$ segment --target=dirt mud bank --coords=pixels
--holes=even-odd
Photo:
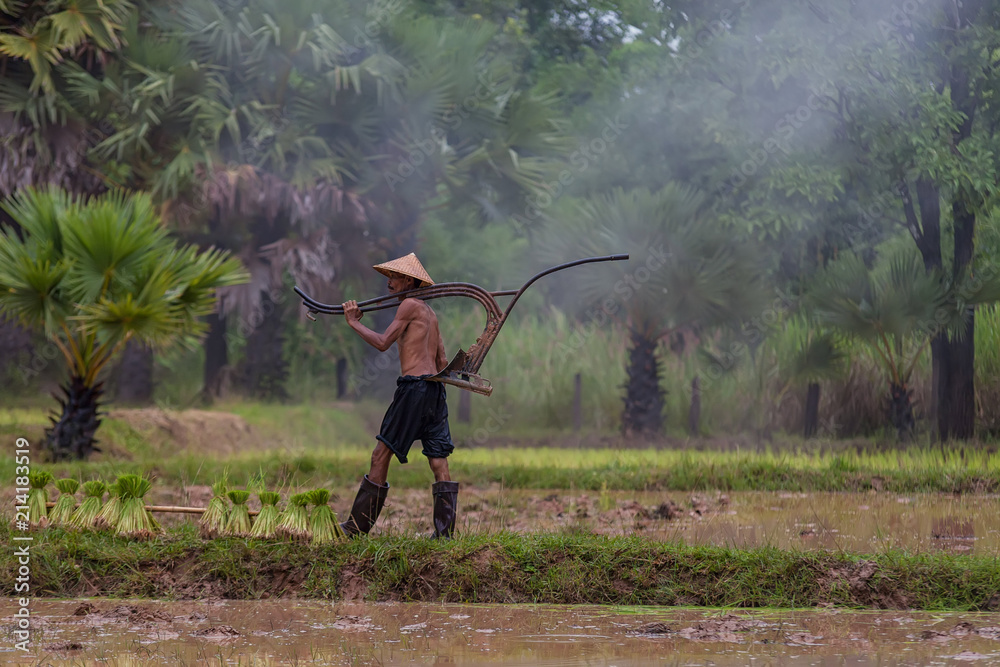
[[[415,537],[372,537],[323,546],[230,538],[205,541],[190,527],[172,531],[151,542],[134,542],[105,535],[67,533],[57,529],[40,532],[32,548],[32,595],[38,597],[106,596],[169,599],[239,599],[302,598],[342,600],[507,603],[604,604],[649,604],[679,606],[803,607],[822,606],[881,609],[940,609],[1000,611],[1000,563],[995,558],[891,552],[866,556],[767,548],[744,550],[587,535],[520,535],[512,533],[464,537],[443,543]],[[15,588],[13,555],[0,554],[0,591],[10,598]]]

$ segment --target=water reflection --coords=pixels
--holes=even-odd
[[[332,603],[278,601],[160,602],[87,601],[91,606],[80,612],[84,601],[38,601],[32,609],[34,635],[29,656],[14,651],[9,640],[0,650],[3,664],[99,665],[208,664],[231,665],[387,665],[416,664],[461,665],[488,664],[561,666],[602,665],[912,665],[982,656],[981,665],[1000,660],[1000,614],[938,614],[891,612],[694,610],[670,608],[639,608]],[[2,615],[9,629],[11,608]]]

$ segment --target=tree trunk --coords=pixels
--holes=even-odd
[[[656,434],[662,431],[663,423],[664,391],[660,385],[660,364],[656,357],[657,341],[649,338],[633,329],[630,334],[631,344],[627,366],[627,381],[623,417],[623,429],[626,435],[633,434]]]
[[[693,437],[698,437],[700,434],[700,418],[701,404],[700,379],[698,375],[695,375],[691,382],[691,399],[689,408],[688,425],[689,434]]]
[[[142,404],[148,404],[152,401],[154,360],[152,348],[135,340],[130,340],[126,345],[123,351],[121,360],[116,369],[115,377],[115,400],[120,403],[137,405]]]
[[[459,390],[458,411],[458,421],[462,423],[471,423],[471,393],[463,390]]]
[[[12,320],[0,314],[0,366],[15,362],[21,353],[30,353],[32,342],[30,333]]]
[[[805,403],[804,420],[804,437],[809,438],[814,437],[818,431],[820,392],[820,385],[817,383],[809,383],[807,390],[807,394]]]
[[[971,440],[975,434],[975,398],[974,375],[974,312],[970,312],[963,338],[954,338],[950,341],[948,354],[951,367],[949,379],[947,410],[947,419],[952,439]]]
[[[974,312],[970,312],[965,335],[950,340],[948,355],[949,371],[947,419],[951,437],[966,440],[971,439],[975,434],[974,347]],[[967,199],[975,194],[959,189],[952,192],[953,237],[954,243],[953,276],[956,283],[965,276],[973,258],[976,216]],[[971,137],[981,93],[977,88],[983,85],[976,77],[970,75],[963,63],[957,61],[952,67],[949,84],[954,107],[965,116],[952,135],[954,150],[958,151],[962,143]],[[953,35],[956,45],[960,44],[963,36],[958,33],[985,9],[986,3],[982,0],[968,0],[962,3],[956,3],[945,12],[952,12],[957,30]]]
[[[53,426],[45,430],[46,448],[53,462],[71,459],[83,460],[93,451],[101,451],[95,446],[98,441],[93,437],[101,422],[99,418],[98,403],[103,391],[103,383],[99,382],[93,387],[86,387],[81,377],[72,376],[68,383],[60,387],[65,398],[53,395],[61,405],[61,413],[54,412],[50,420]]]
[[[288,364],[284,356],[284,311],[283,304],[275,301],[267,290],[262,295],[262,311],[265,315],[259,324],[248,337],[243,361],[241,362],[239,375],[242,381],[242,389],[250,397],[268,400],[286,400],[288,396],[285,386],[288,374]]]
[[[911,398],[911,391],[904,385],[890,383],[889,421],[896,430],[898,439],[903,442],[908,442],[913,435],[915,424],[912,411]]]
[[[941,331],[931,342],[932,358],[932,414],[936,421],[936,430],[937,440],[941,443],[947,442],[950,437],[950,416],[949,412],[950,400],[950,372],[949,353],[950,347],[947,334]]]
[[[221,381],[223,369],[228,366],[228,354],[226,332],[226,318],[217,313],[213,313],[206,318],[209,329],[205,342],[205,359],[203,379],[203,399],[210,401],[221,394]]]
[[[940,191],[929,178],[921,177],[916,181],[916,190],[920,213],[921,232],[916,241],[927,272],[938,271],[943,268],[940,225],[941,211]],[[932,366],[930,415],[937,423],[938,436],[944,441],[948,436],[947,418],[942,406],[942,394],[947,391],[949,372],[947,349],[947,337],[944,333],[936,335],[931,344]]]
[[[581,373],[576,373],[574,377],[574,392],[572,408],[573,429],[575,433],[581,430],[582,424],[582,377]]]
[[[949,376],[948,423],[951,437],[963,440],[972,439],[975,434],[975,404],[974,367],[975,357],[974,334],[974,310],[970,309],[964,335],[952,338],[949,343]],[[954,231],[954,255],[953,274],[957,282],[964,275],[973,258],[974,244],[975,214],[969,211],[963,201],[956,201],[953,205]]]

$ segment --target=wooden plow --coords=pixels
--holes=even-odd
[[[441,283],[374,298],[357,304],[363,313],[396,307],[402,299],[410,297],[426,300],[455,296],[473,298],[485,308],[487,320],[483,332],[467,352],[461,349],[447,366],[439,373],[426,379],[452,385],[476,393],[489,396],[493,388],[490,381],[478,375],[480,367],[514,306],[526,289],[539,279],[554,272],[589,263],[626,260],[630,257],[626,253],[581,259],[551,267],[534,275],[519,289],[490,292],[474,284],[461,282]],[[293,290],[303,299],[303,304],[308,310],[307,316],[315,322],[314,314],[343,315],[342,305],[323,304],[314,300],[296,286]],[[501,297],[513,297],[505,309],[501,309],[496,300]]]

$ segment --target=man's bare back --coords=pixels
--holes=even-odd
[[[355,301],[349,301],[344,304],[345,317],[349,325],[369,344],[381,351],[387,350],[394,342],[398,344],[401,376],[416,376],[435,375],[447,365],[447,359],[435,312],[425,302],[414,298],[406,298],[401,302],[393,321],[383,334],[378,334],[360,323],[362,314]],[[409,287],[409,279],[392,277],[388,281],[389,293],[397,293]]]

